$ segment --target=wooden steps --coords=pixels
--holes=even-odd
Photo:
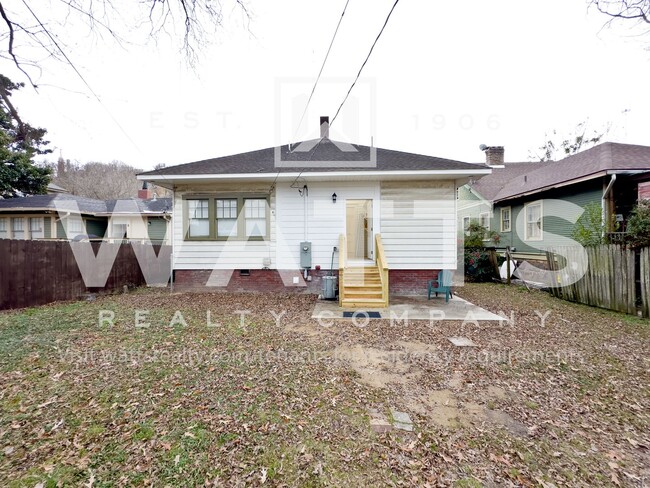
[[[344,269],[342,281],[340,285],[343,289],[343,298],[340,305],[345,308],[382,308],[387,306],[387,302],[384,298],[384,292],[381,280],[381,276],[378,268],[375,266],[371,267],[352,267]]]

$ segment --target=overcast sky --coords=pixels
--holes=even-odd
[[[484,159],[478,144],[505,145],[507,161],[527,161],[530,150],[541,146],[545,133],[557,129],[564,133],[586,118],[594,129],[613,123],[608,140],[648,145],[650,98],[646,95],[650,72],[650,35],[644,40],[630,35],[626,25],[602,29],[607,18],[595,11],[588,13],[586,0],[550,0],[543,2],[468,0],[462,3],[425,0],[401,0],[363,73],[363,77],[332,129],[332,137],[352,142],[388,148],[473,162]],[[119,160],[147,170],[159,163],[173,165],[317,137],[319,115],[334,115],[384,20],[394,0],[351,0],[320,82],[300,132],[296,126],[346,0],[312,1],[302,0],[248,1],[253,17],[248,27],[238,10],[226,7],[223,29],[202,52],[194,70],[187,68],[177,44],[163,36],[157,43],[135,42],[121,47],[109,38],[88,34],[88,29],[72,21],[66,29],[68,55],[103,102],[99,103],[68,65],[54,60],[41,61],[42,72],[33,72],[41,87],[38,92],[26,87],[15,99],[24,119],[47,129],[56,160],[61,150],[64,158],[82,162]],[[25,79],[6,61],[2,61],[2,71],[16,81]],[[48,17],[48,10],[40,6],[42,20]]]

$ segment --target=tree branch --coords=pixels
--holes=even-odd
[[[14,40],[15,36],[14,27],[14,23],[9,19],[1,2],[0,3],[0,15],[8,26],[9,32],[8,52],[12,58],[16,66],[27,78],[34,89],[37,89],[37,85],[33,81],[29,74],[24,70],[14,52]]]

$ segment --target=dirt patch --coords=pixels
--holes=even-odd
[[[508,397],[507,392],[503,389],[499,387],[493,386],[488,386],[487,389],[486,394],[488,397],[500,400],[504,400]]]
[[[437,353],[441,349],[438,345],[419,342],[397,341],[395,344],[405,349],[410,353],[414,355],[419,355],[424,356],[428,354],[433,354]]]
[[[461,415],[456,398],[450,390],[435,390],[422,394],[409,396],[405,398],[405,404],[409,410],[422,416],[432,421],[436,424],[443,427],[455,427],[461,424],[464,420]]]
[[[496,410],[491,410],[480,404],[472,402],[461,403],[450,389],[430,391],[423,394],[410,396],[405,399],[405,403],[409,410],[422,416],[442,427],[460,427],[474,425],[488,424],[506,429],[511,433],[518,436],[527,436],[528,428],[505,412]]]
[[[421,375],[421,371],[411,371],[411,366],[400,351],[383,350],[376,348],[357,345],[353,346],[340,346],[335,349],[333,355],[336,360],[345,362],[359,374],[362,383],[378,388],[383,388],[390,384],[407,384],[414,381]]]

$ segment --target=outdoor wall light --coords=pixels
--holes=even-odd
[[[335,203],[336,203],[337,199],[337,195],[338,194],[334,193],[332,195],[332,202]]]

